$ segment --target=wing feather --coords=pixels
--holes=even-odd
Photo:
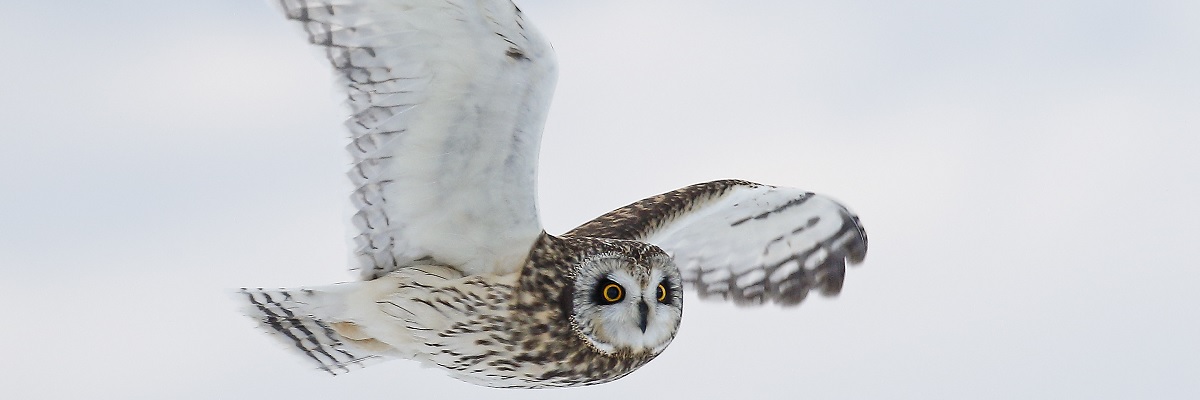
[[[353,252],[362,277],[368,280],[417,262],[436,262],[457,267],[467,274],[501,274],[517,270],[542,229],[536,207],[536,169],[541,133],[555,82],[556,69],[552,49],[510,0],[281,0],[286,17],[301,24],[311,43],[323,48],[344,91],[352,115],[345,124],[351,140],[347,148],[354,161],[348,175],[356,187],[351,199],[358,212],[351,218],[356,229]]]
[[[867,248],[867,237],[858,217],[832,199],[799,189],[783,188],[735,180],[722,180],[694,185],[645,199],[610,212],[571,231],[566,235],[600,237],[644,241],[658,246],[674,257],[687,285],[703,297],[718,296],[742,305],[759,304],[770,301],[785,305],[797,305],[814,289],[825,295],[835,295],[841,291],[847,262],[857,264],[863,261]]]

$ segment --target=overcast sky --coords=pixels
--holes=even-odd
[[[9,398],[179,399],[288,398],[692,398],[754,394],[821,399],[925,399],[1200,398],[1200,87],[1200,3],[1193,1],[732,1],[675,0],[582,2],[531,0],[517,3],[554,44],[560,61],[560,80],[541,149],[540,205],[547,230],[556,234],[630,201],[693,183],[729,177],[803,188],[835,196],[860,214],[871,239],[866,264],[849,272],[841,297],[809,300],[797,309],[745,309],[688,298],[681,334],[661,357],[625,379],[590,388],[526,392],[475,387],[409,361],[393,361],[332,379],[269,339],[238,312],[228,293],[240,286],[292,287],[348,280],[345,234],[349,209],[341,109],[324,59],[265,1],[116,0],[104,2],[7,2],[0,37],[0,304],[3,316],[0,396]]]

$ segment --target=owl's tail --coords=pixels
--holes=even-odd
[[[302,355],[318,364],[320,369],[335,375],[350,371],[352,367],[362,367],[366,363],[384,359],[383,354],[370,348],[370,344],[344,336],[334,329],[337,322],[332,322],[327,319],[332,309],[338,308],[342,297],[336,285],[324,288],[264,290],[242,288],[237,295],[246,302],[242,311],[258,322],[261,327],[286,344],[300,351]]]

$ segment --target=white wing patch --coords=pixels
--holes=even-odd
[[[861,262],[866,250],[866,236],[856,217],[838,203],[826,197],[796,189],[761,186],[735,186],[723,196],[672,221],[644,239],[673,255],[685,281],[703,296],[717,295],[743,303],[757,304],[769,300],[784,304],[798,304],[810,290],[818,289],[825,295],[837,294],[841,289],[847,257],[854,263]]]
[[[854,265],[865,258],[867,246],[866,234],[857,217],[841,205],[827,197],[797,189],[776,187],[735,180],[723,180],[694,185],[648,198],[613,211],[586,223],[566,234],[642,241],[657,245],[673,257],[686,284],[704,297],[717,296],[743,304],[759,304],[770,301],[786,305],[799,304],[813,289],[827,295],[837,294],[842,286],[847,260]]]
[[[556,69],[551,48],[510,1],[281,0],[287,18],[300,22],[312,43],[323,48],[345,90],[352,115],[346,124],[352,138],[348,149],[355,163],[349,174],[356,187],[351,199],[359,211],[353,216],[356,266],[364,279],[371,279],[419,261],[455,266],[467,274],[504,274],[518,270],[542,229],[536,207],[536,169],[541,134],[555,82]]]

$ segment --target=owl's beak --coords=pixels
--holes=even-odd
[[[648,323],[648,315],[649,307],[645,301],[641,301],[638,306],[639,316],[639,321],[638,326],[644,334]]]

